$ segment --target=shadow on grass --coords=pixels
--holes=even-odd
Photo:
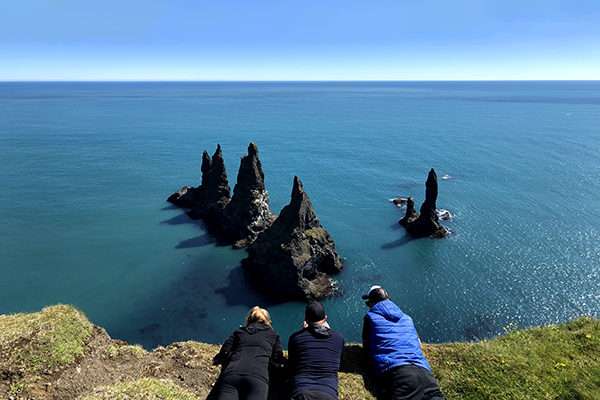
[[[376,377],[373,368],[369,368],[370,364],[365,358],[361,344],[346,344],[344,350],[344,358],[340,372],[359,375],[363,378],[364,389],[371,393],[372,396],[377,397],[377,392]]]

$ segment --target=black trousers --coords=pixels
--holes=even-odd
[[[431,373],[427,369],[413,365],[403,365],[386,371],[380,375],[379,380],[382,399],[397,400],[446,400],[441,391],[437,382]]]
[[[260,379],[248,376],[240,375],[226,375],[221,382],[221,387],[218,396],[218,400],[266,400],[268,395],[269,387],[267,383]]]

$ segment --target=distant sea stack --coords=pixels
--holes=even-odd
[[[426,183],[426,197],[421,207],[419,216],[414,207],[414,200],[410,197],[408,197],[406,215],[398,222],[402,225],[405,226],[408,232],[414,236],[423,237],[442,238],[446,236],[447,230],[440,224],[436,210],[436,203],[438,192],[438,186],[437,177],[434,169],[432,168],[429,173]]]
[[[321,225],[314,212],[313,206],[297,175],[294,180],[290,203],[282,211],[271,227],[261,234],[248,248],[249,255],[243,262],[253,276],[258,276],[274,296],[282,300],[321,300],[334,290],[333,284],[328,275],[340,272],[343,268],[342,262],[335,249],[335,245],[329,234]]]

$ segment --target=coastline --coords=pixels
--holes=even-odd
[[[0,315],[0,396],[12,400],[34,398],[38,400],[77,398],[90,400],[116,398],[131,399],[208,399],[221,370],[211,362],[220,346],[191,341],[179,342],[150,351],[109,336],[104,329],[91,323],[83,313],[72,306],[56,305],[31,314]],[[572,398],[594,399],[600,389],[597,377],[600,372],[600,319],[582,317],[565,324],[519,330],[513,322],[505,328],[505,334],[488,341],[424,344],[424,352],[447,398],[477,399],[484,398],[564,398],[565,392]],[[339,400],[375,399],[377,394],[376,381],[365,367],[361,344],[346,344],[346,355],[339,376]],[[287,367],[285,362],[272,376],[269,400],[286,399]]]

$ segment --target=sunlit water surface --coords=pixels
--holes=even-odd
[[[165,202],[168,195],[186,185],[199,185],[202,150],[212,154],[220,142],[233,189],[240,159],[250,142],[257,142],[273,211],[278,213],[289,201],[294,175],[300,177],[324,228],[331,234],[346,269],[335,277],[340,291],[324,302],[330,324],[351,342],[359,342],[365,306],[359,296],[373,284],[384,284],[395,302],[414,319],[424,342],[484,339],[500,333],[511,322],[524,326],[554,323],[583,314],[597,315],[600,309],[600,195],[600,82],[508,82],[198,83],[0,83],[0,314],[39,310],[48,304],[67,303],[79,307],[95,324],[105,327],[111,336],[150,348],[188,339],[221,344],[242,321],[248,309],[255,305],[267,307],[284,342],[302,323],[304,303],[276,304],[249,286],[240,262],[247,252],[232,249],[207,233],[203,223],[189,220],[183,211]],[[439,178],[438,207],[449,210],[454,218],[443,224],[453,233],[443,240],[411,239],[397,222],[405,213],[388,199],[413,195],[418,207],[424,199],[427,172],[434,167]]]

